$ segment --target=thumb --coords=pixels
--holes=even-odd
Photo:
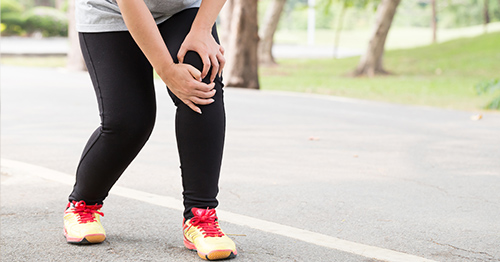
[[[185,45],[181,45],[181,46],[178,52],[177,57],[179,62],[182,63],[183,63],[183,60],[187,52],[187,49],[183,46]]]

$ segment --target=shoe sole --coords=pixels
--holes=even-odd
[[[66,237],[67,243],[74,244],[83,244],[81,245],[88,244],[95,244],[102,243],[106,238],[106,236],[102,234],[95,234],[87,235],[82,238],[78,238],[72,237],[67,234],[66,230],[64,230],[64,236]]]
[[[185,238],[184,239],[184,244],[186,248],[192,251],[196,251],[199,257],[205,260],[210,260],[208,261],[214,260],[218,260],[236,258],[237,254],[236,250],[227,249],[221,250],[214,250],[208,253],[208,254],[201,252],[197,250],[194,244]]]

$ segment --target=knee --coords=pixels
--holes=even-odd
[[[156,112],[142,113],[134,112],[134,114],[122,114],[118,117],[108,118],[104,117],[102,125],[102,131],[107,134],[111,134],[124,141],[129,142],[134,142],[143,143],[147,141],[152,132],[155,122],[156,116]]]
[[[183,63],[191,65],[196,68],[201,72],[203,71],[203,62],[199,54],[193,51],[188,51],[185,56],[184,59]],[[203,82],[208,83],[206,84],[210,83],[210,78],[212,70],[211,66],[206,76],[203,80]],[[220,83],[222,81],[219,77],[218,75],[216,78]]]
[[[199,70],[202,71],[203,67],[203,62],[201,58],[197,52],[193,51],[188,51],[185,55],[183,63],[192,65],[193,66]]]

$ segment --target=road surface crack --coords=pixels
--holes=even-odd
[[[431,239],[431,242],[438,245],[443,246],[449,247],[455,250],[472,254],[480,255],[481,256],[481,260],[487,259],[487,261],[500,261],[500,259],[496,258],[492,255],[486,252],[482,251],[478,251],[470,250],[458,247],[450,244],[444,243],[440,243]],[[472,259],[474,259],[473,258],[465,256],[458,254],[451,254],[453,255],[461,258]]]

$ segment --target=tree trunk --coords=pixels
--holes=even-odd
[[[490,21],[489,10],[489,0],[484,0],[483,12],[484,16],[484,33],[487,33],[487,27]]]
[[[436,43],[437,41],[437,25],[436,4],[436,0],[431,0],[432,10],[432,19],[431,23],[432,27],[432,43]]]
[[[389,74],[383,67],[383,58],[385,42],[397,8],[401,0],[382,0],[377,9],[377,15],[375,27],[366,53],[362,56],[357,68],[354,73],[355,76],[368,75],[370,78],[376,74]]]
[[[65,1],[63,0],[55,0],[55,8],[59,10],[62,10],[64,7]]]
[[[69,21],[68,30],[69,48],[67,56],[67,67],[69,70],[82,71],[86,70],[86,68],[79,44],[78,33],[76,30],[75,11],[75,1],[69,1],[68,11]]]
[[[344,17],[345,16],[346,6],[346,0],[344,0],[342,3],[341,11],[340,12],[336,30],[335,34],[334,45],[334,51],[333,56],[334,58],[338,58],[338,50],[340,38],[340,34],[342,30]]]
[[[230,32],[231,28],[233,13],[234,0],[227,0],[222,9],[220,15],[220,21],[221,19],[220,26],[221,28],[220,37],[221,44],[225,49],[228,45]]]
[[[257,50],[259,38],[258,36],[257,13],[257,0],[230,0],[225,10],[224,18],[230,16],[226,13],[231,11],[230,20],[222,21],[230,29],[224,32],[225,48],[225,57],[227,62],[224,71],[224,77],[227,86],[248,88],[255,89],[259,89],[258,72],[258,63]]]
[[[315,0],[308,0],[308,12],[307,19],[308,17],[307,30],[307,44],[312,47],[315,43],[315,31],[316,25],[315,20],[316,22],[315,9]]]
[[[258,53],[259,63],[265,65],[276,65],[275,59],[272,54],[273,41],[274,35],[278,26],[280,19],[281,14],[283,10],[286,0],[274,0],[271,4],[266,13],[263,24],[259,31],[259,35],[260,39],[258,47]]]
[[[43,6],[54,7],[53,3],[49,0],[35,0],[34,3],[35,6]]]

